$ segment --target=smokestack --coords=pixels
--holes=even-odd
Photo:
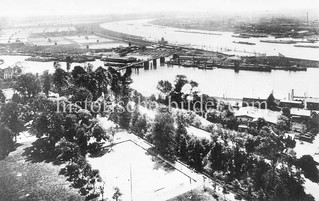
[[[288,93],[288,100],[290,100],[291,96],[290,97],[290,93]]]
[[[309,25],[309,24],[308,11],[307,12],[307,25]]]
[[[291,100],[294,100],[294,89],[292,89],[291,94]]]

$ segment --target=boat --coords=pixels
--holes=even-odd
[[[175,32],[190,33],[198,34],[211,35],[223,35],[219,33],[209,33],[205,32],[193,31],[189,31],[179,30],[175,30]]]
[[[270,66],[261,64],[256,64],[258,65],[252,64],[243,64],[243,65],[236,68],[239,70],[245,70],[252,71],[267,72],[271,72],[271,70]]]
[[[256,38],[264,37],[268,37],[268,35],[267,34],[257,33],[241,33],[239,34],[243,36],[254,37],[258,37]]]
[[[271,68],[274,70],[278,70],[293,71],[307,71],[307,68],[306,67],[290,66],[286,66],[278,67],[280,66],[276,66]]]
[[[257,33],[239,33],[239,35],[232,35],[232,37],[244,38],[248,38],[252,37],[259,38],[268,37],[268,36],[267,34]]]
[[[319,48],[319,46],[307,45],[294,45],[294,47],[298,47],[309,48]]]
[[[251,64],[244,64],[240,66],[235,67],[235,65],[231,64],[227,64],[229,65],[222,65],[217,68],[229,69],[233,69],[237,72],[241,70],[250,71],[268,72],[271,72],[271,70],[270,66],[266,65],[258,64],[259,65]]]
[[[239,41],[233,41],[233,43],[241,44],[248,45],[255,45],[257,44],[249,42]]]
[[[260,42],[267,43],[271,43],[286,44],[296,44],[297,42],[298,41],[290,40],[260,40]]]
[[[232,37],[241,38],[251,38],[249,36],[239,35],[232,35]]]

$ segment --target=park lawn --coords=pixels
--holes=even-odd
[[[24,154],[26,148],[30,147],[32,142],[37,138],[31,137],[27,140],[25,140],[18,145],[17,149],[9,154],[4,160],[0,160],[0,201],[16,201],[21,200],[26,201],[30,200],[35,201],[39,200],[48,201],[55,200],[59,201],[66,200],[73,201],[84,200],[78,194],[76,189],[71,188],[69,182],[67,182],[65,177],[58,174],[63,165],[53,165],[52,163],[40,162],[31,162]]]
[[[168,200],[166,201],[218,201],[212,196],[214,195],[212,191],[209,189],[205,190],[207,191],[205,192],[202,187],[199,187],[199,188],[189,191],[183,194]],[[220,200],[223,200],[221,197]]]

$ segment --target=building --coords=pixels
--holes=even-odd
[[[18,67],[19,66],[15,66],[13,67],[9,67],[2,69],[3,77],[3,79],[12,79],[12,77],[16,75],[20,75],[22,72],[22,68]]]
[[[237,111],[236,110],[234,115],[241,124],[246,124],[249,122],[257,120],[260,118],[262,118],[268,123],[276,125],[278,120],[278,118],[281,114],[282,113],[278,111],[274,111],[267,109],[261,109],[254,107],[241,107]]]
[[[267,107],[266,99],[254,98],[248,98],[244,97],[242,103],[242,107],[250,107],[255,106],[253,107],[263,108],[263,109]]]
[[[290,111],[290,113],[292,121],[306,121],[310,119],[311,115],[311,111],[309,110],[298,108],[291,108]]]
[[[282,107],[295,108],[304,108],[304,105],[302,101],[286,100],[280,100],[279,107],[284,108]]]
[[[260,109],[268,109],[274,111],[278,111],[282,110],[278,107],[279,105],[279,100],[275,99],[276,98],[272,95],[274,94],[272,92],[266,99],[262,99],[258,98],[259,99],[253,98],[245,98],[244,96],[242,103],[242,107],[250,107],[248,106],[256,107]]]
[[[161,46],[167,45],[169,43],[162,37],[160,41],[158,41],[158,44]]]
[[[308,110],[319,110],[319,99],[310,98],[306,98],[308,99],[305,99],[306,107]]]
[[[248,130],[248,126],[244,125],[239,125],[238,127],[238,131],[241,132],[246,132]]]
[[[2,89],[4,96],[5,94],[6,100],[7,101],[13,100],[12,99],[14,93],[14,90],[12,88],[8,88],[6,89]]]

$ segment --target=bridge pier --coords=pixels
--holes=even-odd
[[[144,70],[149,70],[149,61],[145,61],[144,64]]]
[[[165,62],[165,57],[160,57],[160,64],[164,64]]]
[[[157,60],[155,59],[153,59],[153,63],[154,69],[156,68],[157,64]]]
[[[132,72],[132,67],[128,67],[127,69],[126,67],[124,74],[129,75],[127,76],[131,76]]]

